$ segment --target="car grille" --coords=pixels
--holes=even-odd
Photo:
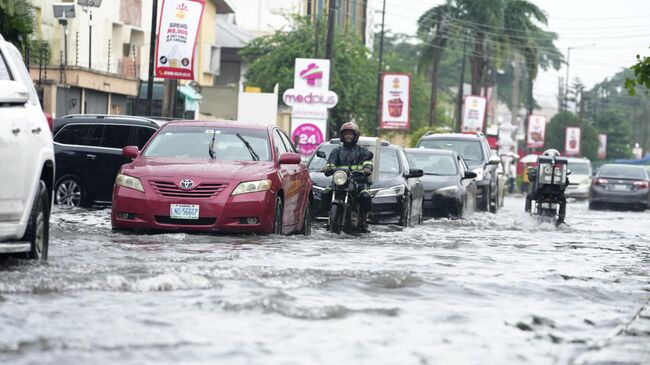
[[[150,184],[154,191],[158,194],[165,197],[186,198],[192,198],[205,199],[213,197],[217,195],[227,187],[227,184],[211,183],[202,183],[191,189],[185,190],[178,187],[175,183],[166,181],[152,181]]]
[[[216,218],[210,218],[188,219],[175,219],[168,216],[155,216],[156,223],[163,224],[188,225],[214,225],[216,221]]]

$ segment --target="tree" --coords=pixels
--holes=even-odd
[[[600,114],[596,117],[594,124],[601,132],[607,134],[607,156],[609,159],[628,158],[632,157],[631,150],[632,128],[622,113],[615,111],[607,111]]]
[[[554,148],[561,152],[565,150],[566,127],[581,127],[581,143],[582,155],[592,160],[597,159],[598,142],[598,131],[588,122],[567,111],[563,111],[555,115],[547,126],[545,148]]]
[[[0,0],[0,32],[6,40],[14,44],[19,49],[23,49],[25,45],[29,43],[29,35],[33,33],[35,24],[31,10],[31,6],[28,0]]]
[[[625,87],[629,93],[629,95],[634,96],[636,92],[637,85],[650,89],[650,57],[644,56],[642,59],[640,55],[636,55],[637,62],[630,67],[634,73],[634,77],[630,77],[626,78],[625,83]]]

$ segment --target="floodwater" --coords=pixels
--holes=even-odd
[[[505,207],[496,215],[481,212],[463,220],[427,220],[423,226],[405,229],[373,226],[373,234],[362,236],[335,236],[316,226],[312,236],[231,236],[175,233],[150,235],[113,233],[110,228],[110,209],[93,210],[57,208],[53,211],[49,262],[42,264],[11,258],[0,259],[0,364],[488,364],[568,364],[587,349],[613,336],[650,297],[650,212],[589,211],[584,201],[568,205],[567,226],[540,225],[523,211],[523,198],[507,197]]]

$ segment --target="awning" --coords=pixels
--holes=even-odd
[[[188,85],[179,86],[178,91],[184,96],[185,100],[185,111],[194,111],[198,109],[198,102],[202,99],[202,95],[195,90],[195,89]]]

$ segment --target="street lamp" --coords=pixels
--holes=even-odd
[[[93,6],[98,8],[101,4],[101,0],[77,0],[77,4],[81,6],[83,11],[89,13],[89,69],[93,68],[92,67],[92,10]]]
[[[597,44],[593,43],[595,44],[586,45],[582,46],[570,47],[567,48],[567,58],[566,65],[567,63],[566,78],[565,83],[564,98],[564,102],[565,110],[568,111],[568,96],[569,88],[568,90],[569,78],[570,54],[571,50],[573,49],[577,49],[590,48],[595,46]]]
[[[64,30],[64,66],[67,66],[68,54],[67,37],[68,33],[67,28],[68,21],[67,20],[75,17],[75,13],[74,4],[68,4],[60,3],[58,4],[53,4],[54,17],[58,19]]]

